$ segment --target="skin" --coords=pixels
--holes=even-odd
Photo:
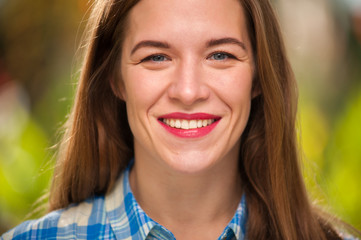
[[[177,239],[216,239],[222,232],[233,216],[242,194],[238,165],[240,138],[248,120],[252,99],[253,58],[242,8],[238,0],[166,0],[143,0],[130,11],[128,30],[122,49],[119,86],[115,89],[127,105],[127,112],[130,126],[134,136],[135,162],[130,175],[130,184],[136,198],[140,205],[150,217],[172,231]],[[213,114],[221,118],[217,126],[206,136],[195,138],[181,138],[166,131],[157,119],[161,116],[172,112]]]

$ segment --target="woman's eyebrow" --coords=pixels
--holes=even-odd
[[[170,48],[170,45],[166,42],[151,40],[145,40],[136,44],[131,51],[131,55],[132,55],[139,49],[145,47],[152,47],[168,49]],[[234,44],[240,46],[242,49],[247,50],[244,43],[239,40],[235,38],[234,38],[226,37],[228,38],[213,39],[209,40],[206,44],[206,46],[207,48],[219,45],[226,44]]]
[[[234,44],[240,46],[242,49],[247,50],[245,44],[239,40],[235,38],[234,38],[226,37],[228,38],[213,39],[207,42],[206,47],[207,45],[207,48],[219,45],[226,44]]]
[[[162,48],[169,49],[170,47],[170,45],[168,43],[159,41],[149,40],[145,40],[136,44],[131,51],[131,55],[132,55],[139,49],[143,47],[151,47]]]

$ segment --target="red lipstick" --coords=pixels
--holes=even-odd
[[[158,118],[159,123],[170,133],[178,137],[187,138],[197,138],[202,137],[210,133],[218,124],[221,117],[219,116],[203,113],[186,114],[186,113],[175,112],[170,114],[163,115]]]

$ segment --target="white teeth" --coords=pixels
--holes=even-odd
[[[195,120],[176,119],[163,119],[163,122],[167,125],[173,128],[183,129],[187,130],[188,129],[194,129],[208,126],[212,124],[212,123],[216,121],[213,119]]]
[[[198,128],[197,127],[197,121],[196,120],[193,120],[189,121],[189,128],[192,129]]]
[[[178,120],[175,120],[175,127],[177,128],[181,128],[181,124],[180,120],[176,119]]]
[[[166,119],[171,123],[167,124],[169,123],[166,124],[172,127],[175,127],[175,120],[173,119],[168,120],[170,119]]]
[[[182,123],[181,128],[184,129],[189,129],[189,121],[186,120],[182,120]]]
[[[203,127],[207,126],[208,125],[208,121],[207,120],[203,120],[202,125],[203,123]]]

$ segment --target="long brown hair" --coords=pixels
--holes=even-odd
[[[256,72],[253,89],[260,94],[253,99],[250,118],[246,129],[242,135],[240,159],[240,169],[242,181],[246,196],[249,214],[247,232],[248,239],[340,239],[327,221],[314,211],[308,199],[298,162],[298,151],[295,128],[297,104],[297,89],[293,73],[287,58],[277,19],[268,0],[240,0],[246,16],[248,29],[255,58]],[[126,33],[128,12],[140,0],[97,0],[94,5],[88,25],[88,36],[86,41],[86,53],[79,82],[74,106],[66,127],[66,131],[60,147],[50,195],[50,210],[66,207],[71,203],[78,203],[95,194],[104,194],[111,190],[117,178],[127,165],[133,154],[133,138],[129,126],[124,102],[117,97],[112,90],[111,85],[116,83],[115,71],[120,58],[122,43]]]

